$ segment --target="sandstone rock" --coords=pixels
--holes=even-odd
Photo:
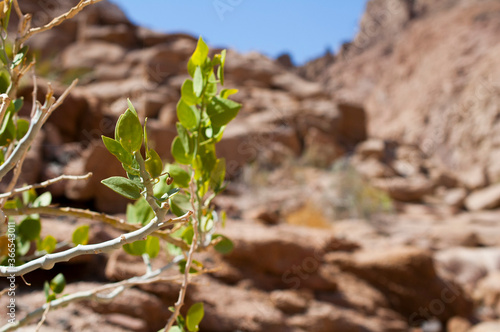
[[[434,183],[430,180],[421,177],[409,178],[407,179],[399,177],[393,177],[392,178],[372,180],[374,186],[387,192],[391,198],[401,201],[419,201],[426,195],[430,194],[434,188]]]
[[[465,200],[467,196],[467,192],[465,189],[461,188],[454,188],[456,189],[451,189],[447,191],[444,197],[444,200],[445,204],[458,209],[462,208]]]
[[[477,304],[485,310],[486,307],[492,314],[492,316],[497,317],[500,315],[500,271],[496,271],[491,273],[487,276],[478,282],[477,287],[473,292],[472,296]]]
[[[478,166],[479,167],[474,167],[469,170],[465,172],[460,173],[460,180],[466,188],[470,190],[474,190],[485,187],[487,184],[487,179],[485,171],[482,167]]]
[[[272,87],[281,89],[290,92],[294,96],[300,99],[313,98],[324,96],[325,94],[320,84],[312,82],[307,81],[298,76],[289,72],[278,75],[273,76],[271,82]]]
[[[138,41],[135,35],[135,28],[127,24],[117,24],[117,25],[95,26],[97,25],[88,26],[84,27],[80,35],[81,40],[88,41],[96,40],[99,41],[104,41],[112,44],[116,44],[128,48],[130,48],[136,45]]]
[[[270,298],[274,305],[283,312],[287,314],[294,314],[301,313],[307,310],[309,303],[313,299],[313,294],[309,292],[305,291],[281,290],[275,290],[270,293]]]
[[[470,332],[494,332],[499,331],[500,327],[500,321],[495,321],[493,322],[483,322],[473,326],[469,331]]]
[[[103,63],[117,63],[123,60],[126,52],[124,48],[120,46],[101,41],[90,41],[88,42],[75,43],[66,48],[62,54],[61,66],[65,69],[88,68],[92,68]]]
[[[471,327],[471,323],[466,319],[462,317],[456,316],[457,317],[452,317],[448,322],[446,328],[447,326],[447,331],[452,332],[467,332],[469,331]]]
[[[384,178],[391,177],[396,175],[394,171],[390,167],[376,159],[370,158],[366,160],[353,159],[352,162],[354,167],[359,174],[365,178],[369,179],[380,178]]]
[[[343,139],[344,139],[346,144],[351,145],[356,144],[367,139],[366,122],[366,114],[364,108],[358,105],[345,103],[339,103],[338,108],[340,112],[341,118],[339,126],[340,134]]]
[[[147,324],[147,330],[157,330],[163,327],[170,314],[166,305],[156,296],[134,288],[124,289],[124,292],[108,303],[101,303],[94,301],[89,302],[88,306],[100,314],[120,314],[138,319]]]
[[[332,133],[326,133],[317,128],[313,127],[308,130],[306,135],[304,138],[304,150],[303,157],[308,163],[322,167],[328,167],[331,163],[345,154],[345,150],[337,141],[335,137]]]
[[[253,52],[244,55],[238,54],[236,52],[229,50],[227,57],[227,61],[225,65],[226,76],[231,78],[231,79],[247,86],[256,86],[268,88],[271,86],[273,76],[282,72],[283,70],[280,66],[270,59],[260,54]]]
[[[473,192],[466,198],[465,203],[466,208],[471,211],[475,211],[495,208],[500,206],[500,184],[496,184]]]
[[[444,321],[455,315],[466,316],[471,313],[472,303],[466,298],[462,289],[457,285],[441,279],[436,273],[430,252],[412,247],[402,247],[382,250],[368,251],[361,251],[354,253],[352,257],[348,255],[332,254],[328,256],[328,261],[332,264],[340,267],[343,271],[351,273],[366,281],[385,294],[393,309],[409,319],[410,324],[416,324],[423,319],[428,320],[434,316]],[[424,307],[427,311],[421,311]]]
[[[134,318],[126,315],[120,314],[109,314],[105,315],[105,319],[108,323],[119,326],[127,330],[138,332],[144,332],[148,331],[147,327],[147,323],[142,319],[138,318]]]
[[[121,163],[108,152],[101,141],[93,141],[89,147],[84,151],[80,159],[72,160],[65,168],[65,174],[74,175],[81,175],[92,171],[93,175],[88,181],[72,181],[67,183],[65,190],[66,196],[71,199],[82,201],[93,199],[97,209],[104,212],[111,213],[115,213],[124,212],[127,204],[129,200],[101,184],[101,180],[105,179],[112,176],[125,176],[125,172],[121,166]]]
[[[371,157],[377,160],[381,160],[385,154],[385,143],[383,140],[375,139],[370,139],[359,144],[356,148],[356,154],[360,155],[363,158],[367,158]]]

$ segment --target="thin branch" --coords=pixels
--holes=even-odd
[[[48,313],[50,309],[50,301],[46,307],[45,311],[43,313],[42,317],[40,321],[37,325],[35,332],[38,332],[41,327],[45,321]]]
[[[32,117],[28,131],[7,159],[0,167],[0,180],[15,166],[22,156],[29,148],[39,132],[42,126],[49,116],[64,100],[77,83],[76,79],[62,94],[54,104],[51,100],[53,97],[48,93],[45,105],[37,109],[33,117]],[[48,105],[48,108],[44,107]]]
[[[0,328],[0,332],[14,331],[20,327],[27,325],[32,320],[41,317],[47,309],[54,310],[67,305],[85,300],[94,300],[107,301],[111,300],[121,293],[126,289],[137,285],[154,283],[164,281],[171,281],[177,279],[179,276],[163,277],[159,275],[181,261],[184,257],[179,255],[166,265],[156,270],[138,277],[133,277],[129,279],[114,283],[104,285],[91,290],[73,293],[52,301],[29,313],[23,318],[17,321],[13,324],[6,324]],[[108,290],[113,290],[107,294],[99,294]]]
[[[8,216],[23,216],[33,214],[39,214],[55,216],[62,216],[80,218],[99,221],[106,223],[118,229],[129,232],[138,230],[142,227],[138,224],[127,223],[125,220],[102,213],[87,210],[65,207],[61,208],[57,207],[25,207],[20,209],[4,209],[3,212]],[[154,235],[184,250],[188,250],[189,246],[183,241],[170,236],[171,232],[170,230],[156,230],[150,235]],[[171,219],[168,224],[181,223],[186,221],[182,219],[177,220]]]
[[[189,251],[186,263],[183,282],[180,289],[178,299],[174,307],[174,311],[170,317],[164,329],[165,332],[168,332],[173,325],[177,318],[184,303],[186,293],[189,282],[189,276],[194,254],[195,253],[198,241],[198,218],[195,213],[193,216],[193,225],[192,225],[194,233],[190,250]],[[195,192],[193,177],[191,179],[191,193]],[[195,207],[194,200],[194,195],[191,195],[191,204],[193,208]],[[194,177],[194,171],[193,174]]]
[[[90,172],[85,175],[80,176],[64,175],[42,182],[38,184],[29,185],[24,187],[18,188],[2,194],[0,194],[0,198],[7,198],[19,193],[33,189],[43,188],[58,182],[65,180],[85,180],[91,177],[92,173]]]
[[[0,111],[0,123],[2,123],[7,109],[10,104],[11,100],[9,96],[6,94],[1,94],[0,96],[1,100]]]
[[[22,20],[24,16],[23,16],[22,12],[18,3],[18,0],[13,0],[13,4],[17,15],[18,15],[19,19]]]
[[[40,268],[45,269],[51,269],[56,263],[68,261],[72,258],[86,254],[93,254],[109,252],[113,250],[121,248],[124,244],[134,242],[143,239],[167,223],[174,221],[187,220],[193,213],[189,211],[181,217],[175,218],[165,221],[166,209],[161,208],[158,214],[145,226],[135,231],[121,235],[117,238],[96,244],[84,245],[79,245],[70,249],[57,253],[49,254],[16,267],[6,266],[0,266],[0,276],[20,276]]]
[[[12,178],[6,190],[8,194],[8,192],[12,191],[16,184],[22,172],[22,166],[27,155],[28,150],[27,152],[26,150],[23,155],[22,155],[15,168],[14,169],[14,173]],[[0,199],[0,208],[3,208],[6,202],[8,197],[10,197],[10,195]]]
[[[73,7],[67,12],[55,18],[50,22],[43,26],[29,29],[24,35],[16,40],[16,44],[21,45],[32,36],[37,33],[43,32],[44,31],[49,30],[67,20],[72,18],[84,8],[89,5],[99,2],[103,0],[82,0],[74,7]]]

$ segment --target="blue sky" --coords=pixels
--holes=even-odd
[[[365,7],[367,0],[351,0],[345,1],[333,0],[178,0],[112,0],[125,10],[132,22],[160,31],[169,32],[187,32],[197,36],[201,35],[212,46],[233,48],[241,52],[256,50],[269,56],[274,57],[284,52],[290,53],[295,63],[301,64],[323,54],[327,48],[336,51],[342,43],[353,38],[357,30],[358,24]]]

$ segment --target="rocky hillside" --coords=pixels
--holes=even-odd
[[[498,227],[500,200],[500,166],[499,107],[500,65],[499,61],[500,2],[489,0],[369,0],[357,37],[337,54],[329,54],[296,69],[284,57],[274,60],[257,53],[242,54],[228,51],[226,85],[240,89],[236,99],[245,105],[235,121],[228,127],[217,151],[227,159],[228,179],[232,181],[225,195],[215,199],[216,206],[226,210],[231,220],[223,232],[235,241],[235,250],[226,257],[211,253],[198,259],[215,272],[198,279],[188,293],[188,302],[204,301],[206,312],[201,331],[484,331],[500,331],[500,231]],[[170,144],[175,134],[176,108],[181,84],[187,76],[186,63],[197,42],[189,35],[159,33],[134,25],[114,4],[103,2],[85,9],[79,16],[44,34],[30,45],[39,52],[38,70],[41,97],[49,80],[65,84],[79,76],[79,87],[48,122],[41,140],[29,151],[23,181],[34,183],[63,174],[95,173],[90,181],[61,183],[51,187],[52,195],[62,201],[111,213],[123,213],[127,202],[100,184],[101,179],[124,172],[101,144],[100,135],[112,135],[114,125],[129,96],[143,118],[148,117],[149,135],[163,159],[170,159]],[[113,303],[74,305],[47,316],[48,331],[93,331],[97,326],[108,331],[158,331],[179,288],[174,284],[157,283],[128,290]],[[143,265],[118,251],[112,255],[83,258],[61,267],[70,277],[86,280],[69,286],[79,290],[143,273]],[[32,1],[20,1],[24,12],[34,12],[34,24],[43,24],[77,1]],[[69,232],[67,221],[46,219],[44,229],[63,241]],[[93,242],[116,236],[115,231],[91,221]],[[42,291],[22,294],[25,312],[43,302]],[[26,81],[22,91],[25,97],[25,115],[30,108],[31,83]]]

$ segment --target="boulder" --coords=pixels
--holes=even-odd
[[[356,148],[356,154],[360,156],[364,159],[371,157],[375,159],[381,161],[385,154],[385,141],[378,139],[373,139],[373,138],[359,144]]]
[[[491,322],[483,322],[473,326],[468,332],[496,332],[500,330],[500,321],[493,321]]]
[[[491,273],[487,276],[478,282],[477,286],[474,290],[472,295],[476,303],[482,308],[483,308],[483,312],[488,310],[490,312],[490,316],[499,317],[500,315],[500,271],[496,271]]]
[[[467,192],[464,188],[455,188],[447,191],[444,196],[444,203],[449,206],[458,209],[462,208],[463,206],[468,193]]]
[[[496,184],[490,186],[483,189],[477,190],[473,192],[466,198],[465,203],[465,207],[470,211],[475,211],[487,209],[491,209],[496,208],[500,206],[500,184]]]
[[[422,177],[407,178],[397,177],[393,177],[389,178],[372,180],[372,184],[376,187],[387,192],[392,199],[407,202],[418,201],[422,200],[425,195],[432,193],[434,186],[433,181]]]
[[[79,35],[81,41],[103,41],[112,44],[116,44],[126,48],[130,48],[135,46],[138,44],[138,40],[135,34],[135,27],[131,26],[128,24],[119,24],[115,25],[107,25],[101,26],[97,25],[85,26],[82,30]]]
[[[346,145],[352,146],[367,139],[366,116],[365,110],[362,106],[350,103],[343,102],[338,104],[338,108],[340,113],[339,134],[343,140]]]
[[[307,81],[296,75],[290,72],[277,75],[274,75],[271,80],[271,87],[281,89],[289,92],[295,97],[299,99],[304,99],[321,97],[326,95],[321,85],[318,83]]]
[[[88,41],[86,42],[73,43],[65,49],[61,55],[61,66],[65,69],[92,68],[102,63],[113,64],[118,63],[124,59],[126,52],[126,50],[121,46],[103,41]]]

